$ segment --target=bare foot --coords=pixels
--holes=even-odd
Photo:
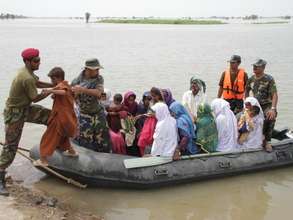
[[[33,162],[33,165],[36,166],[40,166],[43,167],[41,166],[48,167],[49,166],[48,161],[46,159],[42,158],[40,159],[39,159]]]
[[[266,151],[270,153],[273,151],[272,145],[270,143],[266,143],[265,148]]]
[[[79,156],[77,152],[72,148],[70,148],[70,149],[63,152],[64,157],[65,156],[72,157],[78,157]]]

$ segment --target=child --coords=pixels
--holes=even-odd
[[[113,98],[113,102],[111,103],[109,107],[106,108],[107,112],[107,119],[110,129],[110,135],[112,143],[112,149],[113,153],[120,154],[126,154],[126,150],[124,138],[120,132],[120,129],[122,129],[121,122],[121,118],[126,117],[127,117],[127,112],[123,105],[122,104],[122,100],[123,98],[121,94],[115,94]]]
[[[122,127],[121,126],[121,118],[125,118],[127,115],[127,108],[123,106],[122,102],[123,98],[121,94],[115,94],[113,98],[113,102],[106,108],[107,112],[107,119],[109,126],[113,132],[117,133],[118,132],[119,132]]]
[[[247,139],[250,132],[254,130],[254,125],[253,118],[259,114],[260,112],[260,108],[257,106],[251,106],[251,108],[245,110],[243,115],[241,116],[239,121],[238,124],[238,129],[239,133],[238,142],[239,144],[243,144]]]
[[[51,89],[44,89],[43,92],[45,94],[53,94],[53,98],[54,100],[52,110],[48,122],[47,130],[45,132],[42,137],[40,145],[40,160],[37,161],[35,165],[39,165],[48,166],[47,158],[52,155],[54,151],[58,148],[64,151],[63,154],[66,156],[77,157],[78,155],[76,151],[71,146],[69,138],[76,136],[77,124],[77,120],[76,115],[74,111],[74,98],[70,87],[67,81],[64,80],[64,71],[59,67],[55,67],[50,71],[48,75],[55,87]]]

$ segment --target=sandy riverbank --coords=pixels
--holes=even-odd
[[[48,219],[53,220],[93,220],[100,220],[104,218],[97,216],[78,210],[74,209],[68,204],[64,201],[59,201],[58,198],[50,197],[50,195],[44,193],[36,190],[23,187],[21,183],[15,182],[10,178],[8,176],[7,183],[7,187],[10,193],[10,197],[0,197],[0,219],[11,220],[37,220],[41,219],[44,220]]]

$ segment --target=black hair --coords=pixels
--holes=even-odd
[[[122,95],[118,93],[119,94],[115,94],[113,98],[114,101],[121,103],[123,99]]]
[[[164,101],[163,95],[160,89],[155,87],[152,87],[150,91],[152,95],[153,94],[157,96],[159,96],[159,100],[162,101]]]
[[[64,70],[60,67],[53,67],[55,68],[51,69],[48,75],[50,78],[54,77],[64,80],[65,76],[65,74]]]

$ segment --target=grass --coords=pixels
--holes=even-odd
[[[290,22],[286,21],[273,21],[271,22],[255,22],[251,24],[287,24]]]
[[[125,24],[164,24],[183,25],[208,25],[225,24],[224,22],[217,20],[202,20],[182,19],[104,19],[97,22],[100,23],[106,23]]]

